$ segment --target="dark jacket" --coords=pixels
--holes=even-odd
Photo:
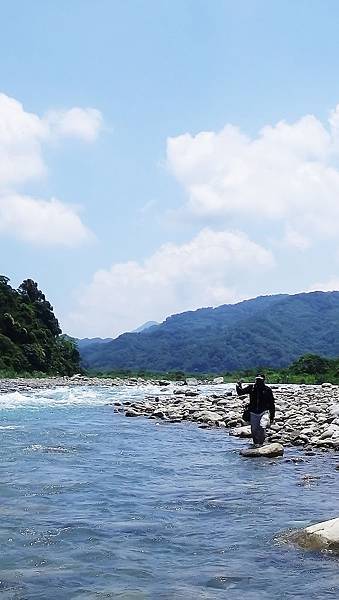
[[[265,385],[259,387],[255,384],[251,384],[243,388],[241,384],[236,384],[236,390],[238,395],[242,395],[249,394],[250,398],[249,407],[249,411],[253,413],[259,414],[265,411],[269,411],[271,423],[274,419],[275,413],[275,403],[273,394],[272,389]]]

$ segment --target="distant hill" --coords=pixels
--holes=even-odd
[[[319,354],[326,357],[339,357],[339,292],[312,292],[293,295],[285,294],[259,297],[232,305],[225,305],[214,308],[204,308],[175,315],[167,318],[165,322],[140,333],[127,333],[106,344],[93,344],[81,351],[82,363],[84,367],[104,370],[125,369],[144,369],[157,371],[214,372],[229,371],[263,366],[284,367],[302,355],[308,353]]]
[[[105,338],[96,337],[92,338],[77,338],[74,340],[79,350],[80,351],[94,344],[104,344],[113,340],[113,338]]]
[[[147,322],[135,329],[130,333],[139,333],[148,329],[151,327],[153,327],[158,325],[160,324],[156,321],[147,321]]]
[[[95,337],[93,338],[73,338],[80,352],[87,348],[95,344],[99,345],[107,343],[113,341],[114,338],[109,338],[111,337],[105,338]],[[154,321],[148,321],[130,333],[136,333],[144,331],[149,328],[158,325],[158,322]]]

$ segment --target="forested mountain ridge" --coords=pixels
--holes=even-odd
[[[225,305],[215,308],[204,308],[168,317],[164,323],[139,333],[127,333],[104,345],[92,345],[81,352],[82,363],[85,368],[105,370],[124,369],[145,369],[157,371],[220,372],[264,366],[277,367],[285,367],[303,354],[312,353],[330,357],[339,356],[339,292],[312,292],[300,294],[264,296],[232,305]]]
[[[11,287],[8,278],[0,275],[0,370],[5,371],[11,370],[17,373],[27,372],[31,373],[37,371],[50,374],[71,375],[79,370],[79,352],[72,341],[63,337],[58,321],[53,312],[53,308],[39,289],[37,284],[31,279],[25,280],[17,290]]]

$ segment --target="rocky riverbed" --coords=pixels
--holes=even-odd
[[[272,386],[276,402],[276,419],[267,434],[267,442],[278,442],[286,446],[299,446],[311,453],[316,449],[325,450],[339,450],[339,386],[324,384],[320,386],[292,385]],[[237,396],[234,390],[205,394],[200,391],[199,386],[188,386],[180,385],[160,395],[148,396],[141,402],[125,402],[123,406],[116,403],[115,410],[122,412],[128,417],[142,416],[171,422],[194,421],[201,427],[221,427],[227,429],[230,435],[246,438],[251,436],[249,425],[242,420],[243,408],[248,396]]]
[[[250,427],[242,419],[243,408],[248,396],[236,396],[235,385],[221,386],[222,379],[217,378],[214,385],[210,383],[206,386],[192,379],[174,384],[166,380],[151,381],[159,390],[159,394],[146,395],[142,401],[127,400],[123,402],[114,402],[114,411],[123,413],[128,417],[143,416],[152,419],[176,423],[184,421],[191,421],[204,428],[213,427],[223,428],[231,435],[243,438],[250,438]],[[316,450],[339,451],[339,386],[325,383],[317,386],[299,385],[286,385],[272,386],[276,402],[276,418],[267,435],[267,442],[277,442],[287,446],[298,446],[311,454]],[[107,387],[118,386],[147,386],[151,383],[138,378],[125,379],[99,378],[90,378],[78,375],[71,377],[58,377],[38,379],[0,379],[0,394],[16,392],[25,393],[40,389],[48,389],[60,387],[95,386]]]

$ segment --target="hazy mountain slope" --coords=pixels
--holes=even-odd
[[[148,321],[146,322],[129,333],[139,333],[144,331],[150,328],[151,327],[157,326],[160,324],[156,321]]]
[[[213,372],[263,366],[281,367],[287,365],[303,354],[310,352],[329,357],[339,356],[339,292],[312,292],[292,296],[284,295],[262,297],[232,305],[225,305],[214,309],[206,308],[171,316],[164,323],[141,334],[134,333],[126,334],[104,345],[94,345],[82,352],[83,365],[91,368],[106,369],[128,368],[161,371],[183,370],[187,372]]]
[[[82,351],[82,349],[86,348],[94,344],[105,344],[113,340],[113,338],[104,338],[97,337],[93,338],[76,338],[75,341],[79,351]]]

